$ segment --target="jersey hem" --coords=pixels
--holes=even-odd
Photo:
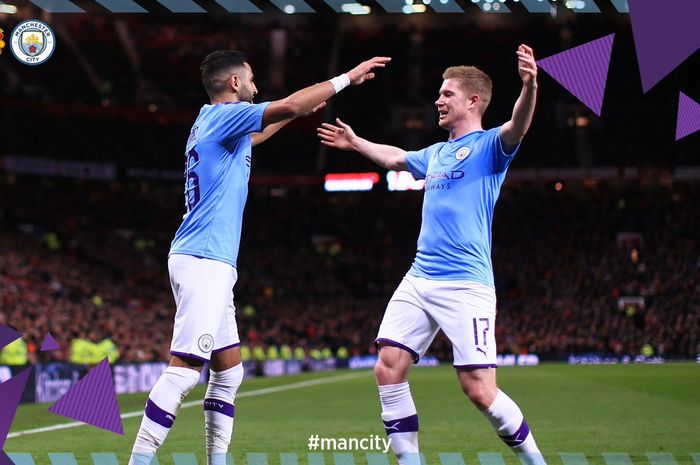
[[[442,276],[436,276],[428,275],[424,273],[417,273],[412,269],[406,274],[411,276],[430,280],[439,281],[471,281],[480,284],[488,286],[490,288],[495,289],[494,283],[471,275]]]
[[[218,256],[217,255],[199,251],[184,250],[180,249],[181,250],[171,250],[168,255],[168,258],[173,255],[186,255],[193,256],[199,258],[204,258],[223,262],[230,265],[235,268],[237,268],[236,261],[232,261],[224,257]]]

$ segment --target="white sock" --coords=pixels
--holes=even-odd
[[[144,416],[133,447],[129,465],[148,465],[158,449],[164,442],[175,420],[178,411],[183,400],[199,380],[200,374],[196,370],[184,367],[175,367],[169,366],[164,371],[149,394]]]
[[[482,412],[492,425],[501,439],[515,452],[520,456],[527,465],[541,465],[545,463],[532,435],[521,411],[515,402],[502,391],[499,390],[495,400],[488,409]]]
[[[234,404],[235,396],[244,376],[244,371],[242,363],[229,369],[219,372],[210,371],[209,383],[204,402],[205,431],[207,460],[208,465],[226,465],[226,457],[232,436],[235,410]]]
[[[379,394],[382,411],[381,416],[388,436],[391,441],[391,446],[398,459],[400,465],[407,465],[419,462],[418,451],[418,415],[411,394],[408,382],[397,384],[379,386]]]

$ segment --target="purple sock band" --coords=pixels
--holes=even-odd
[[[159,407],[149,398],[146,405],[145,411],[145,415],[150,419],[156,423],[164,427],[168,428],[172,427],[175,420],[176,416],[167,412]]]
[[[383,421],[387,436],[393,433],[402,432],[417,432],[419,429],[418,416],[415,414],[408,417],[392,420],[387,421]]]
[[[208,398],[204,400],[204,410],[215,411],[219,413],[223,414],[232,418],[234,417],[235,407],[234,405],[218,399]]]
[[[518,430],[514,434],[505,436],[500,436],[504,443],[510,447],[516,447],[521,445],[527,438],[530,433],[529,427],[524,419]]]

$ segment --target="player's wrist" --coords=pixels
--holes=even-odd
[[[330,81],[334,88],[336,94],[345,88],[349,86],[351,82],[349,76],[345,73],[330,79]]]

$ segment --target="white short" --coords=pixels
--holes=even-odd
[[[209,361],[212,354],[240,345],[235,315],[233,288],[237,278],[237,271],[235,267],[220,261],[186,255],[174,254],[169,257],[168,264],[171,285],[177,308],[170,353],[178,356],[192,358],[202,361]]]
[[[411,353],[416,361],[425,354],[436,334],[441,328],[452,344],[454,365],[458,368],[485,368],[497,366],[495,332],[496,298],[494,289],[482,284],[470,281],[439,281],[406,275],[393,295],[388,305],[378,332],[376,343],[382,345],[390,345],[399,347]]]

